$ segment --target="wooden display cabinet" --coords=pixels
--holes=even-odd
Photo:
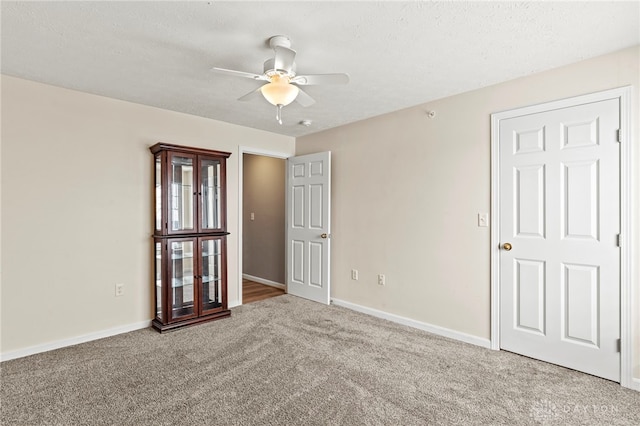
[[[219,319],[230,315],[227,305],[226,238],[226,161],[231,153],[159,143],[149,148],[154,156],[155,206],[154,246],[155,256],[154,280],[155,296],[155,316],[151,326],[161,332],[192,324]]]

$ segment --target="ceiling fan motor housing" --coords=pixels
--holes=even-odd
[[[296,74],[295,75],[296,68],[296,64],[294,63],[290,71],[284,70],[275,69],[275,58],[272,58],[265,61],[263,67],[264,74],[270,77],[276,74],[283,76],[288,76],[286,77],[293,78]]]

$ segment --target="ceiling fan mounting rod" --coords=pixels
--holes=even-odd
[[[290,48],[291,46],[291,41],[289,37],[282,35],[277,35],[269,38],[269,45],[274,51],[276,47],[281,47]]]

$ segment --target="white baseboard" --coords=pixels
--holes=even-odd
[[[284,284],[254,276],[246,274],[242,274],[243,279],[245,279],[256,282],[262,284],[278,288],[284,290],[286,290],[286,286]]]
[[[418,321],[382,311],[337,299],[332,299],[333,304],[376,317],[388,320],[397,323],[415,328],[438,335],[461,341],[483,347],[489,349],[491,348],[491,343],[489,339],[482,338],[453,330],[438,326]]]
[[[0,362],[11,360],[57,349],[104,338],[137,330],[146,328],[151,326],[151,321],[144,321],[136,323],[87,334],[44,344],[38,345],[0,354]]]
[[[632,390],[640,391],[640,378],[633,378],[631,383],[629,387],[629,389],[634,389]]]

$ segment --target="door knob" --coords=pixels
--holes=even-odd
[[[502,247],[504,250],[509,251],[512,249],[512,245],[509,243],[504,243]]]
[[[327,238],[327,234],[326,233],[322,233],[321,236],[321,238],[325,239]]]

